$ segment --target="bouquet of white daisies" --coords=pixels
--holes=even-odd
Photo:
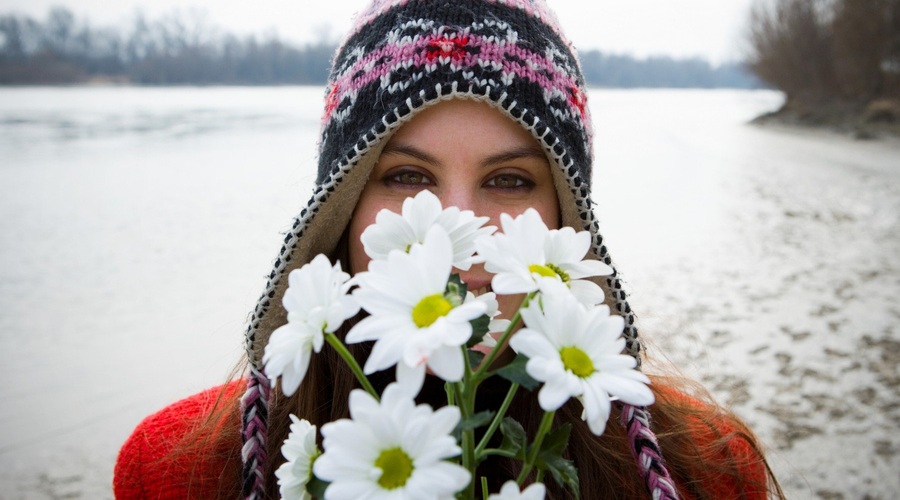
[[[383,209],[360,238],[371,261],[367,270],[352,277],[322,254],[291,274],[283,302],[289,322],[273,332],[264,353],[265,374],[288,396],[299,390],[313,353],[319,353],[326,342],[344,358],[362,386],[349,395],[350,417],[317,427],[293,415],[289,436],[281,449],[287,461],[275,472],[283,499],[474,498],[476,483],[487,484],[477,469],[487,456],[500,455],[522,461],[521,475],[491,495],[482,488],[485,499],[543,499],[545,491],[542,481],[546,474],[578,495],[577,469],[561,455],[568,441],[570,427],[553,425],[555,412],[572,397],[583,405],[583,418],[595,435],[603,434],[614,398],[641,407],[654,402],[647,377],[637,370],[634,358],[624,354],[623,318],[611,315],[599,286],[586,278],[610,274],[612,268],[596,260],[583,260],[590,246],[590,235],[567,227],[550,231],[533,208],[516,217],[501,215],[501,232],[485,224],[488,219],[454,207],[443,208],[435,195],[426,190],[404,201],[401,215]],[[505,414],[519,388],[538,391],[538,402],[545,414],[535,435],[528,437],[520,424]],[[475,398],[480,385],[494,375],[510,380],[509,392],[497,408],[475,412]],[[438,409],[415,402],[427,372],[445,381],[448,404]],[[453,270],[468,270],[476,263],[492,274],[490,292],[474,294]],[[499,319],[497,295],[524,294],[525,299],[509,320]],[[394,366],[397,379],[378,394],[366,376]],[[362,368],[343,343],[375,342]],[[333,332],[362,309],[367,313],[341,341]],[[513,361],[500,367],[495,358],[508,345],[516,353]],[[491,440],[499,430],[503,443],[494,447],[499,439]]]

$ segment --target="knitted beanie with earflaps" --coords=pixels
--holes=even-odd
[[[564,226],[592,232],[592,256],[612,265],[591,206],[592,133],[585,84],[574,49],[559,29],[556,17],[542,0],[376,0],[356,16],[355,23],[335,55],[327,87],[318,158],[318,173],[314,193],[286,236],[263,293],[252,314],[245,339],[250,365],[248,388],[241,401],[243,414],[243,492],[246,498],[264,498],[265,450],[270,382],[263,373],[262,356],[270,333],[287,321],[281,301],[287,287],[287,272],[310,261],[317,253],[331,254],[348,224],[356,202],[381,151],[393,132],[423,109],[449,99],[472,99],[490,104],[527,130],[543,147],[550,162]],[[662,460],[646,409],[623,405],[622,417],[639,470],[654,498],[676,498],[676,491]],[[627,350],[640,363],[640,346],[632,312],[616,271],[603,282],[609,305],[625,318]]]

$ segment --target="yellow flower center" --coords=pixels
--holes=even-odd
[[[453,307],[451,303],[441,294],[434,294],[424,298],[413,308],[412,315],[414,323],[420,328],[427,327],[433,324],[439,318],[448,314]]]
[[[560,268],[552,263],[549,263],[545,265],[537,264],[533,264],[529,266],[529,272],[538,274],[544,277],[559,277],[564,283],[568,283],[570,279],[569,275]]]
[[[384,450],[375,461],[375,466],[382,470],[382,474],[378,480],[378,484],[383,488],[389,490],[401,487],[405,485],[411,475],[414,468],[412,460],[400,447]]]
[[[564,347],[560,352],[560,356],[565,368],[581,378],[584,378],[594,373],[595,369],[592,361],[588,355],[582,350],[576,347]]]

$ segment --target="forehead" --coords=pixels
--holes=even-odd
[[[482,101],[454,99],[434,105],[418,113],[410,120],[395,131],[388,144],[405,143],[411,142],[423,145],[446,146],[467,149],[479,147],[529,146],[539,150],[543,149],[535,138],[525,128],[498,109]]]

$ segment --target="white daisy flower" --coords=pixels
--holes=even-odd
[[[541,483],[533,483],[524,490],[520,491],[516,481],[509,480],[503,485],[499,494],[491,494],[487,500],[544,500],[546,491],[545,486]]]
[[[311,355],[311,351],[320,352],[324,341],[324,334],[333,332],[347,319],[359,312],[359,305],[348,293],[350,276],[341,270],[340,262],[334,265],[323,255],[318,255],[309,263],[291,272],[288,278],[289,285],[283,298],[283,304],[288,313],[288,323],[280,327],[273,332],[265,348],[263,359],[266,375],[274,382],[280,376],[282,380],[282,389],[285,395],[290,396],[296,391],[305,376]]]
[[[391,252],[386,259],[370,261],[368,272],[357,273],[354,280],[359,286],[353,293],[354,298],[370,315],[353,327],[346,337],[348,343],[376,340],[364,368],[366,375],[384,369],[402,361],[410,368],[425,365],[436,375],[447,381],[458,381],[462,378],[465,362],[461,348],[473,334],[470,321],[484,314],[486,307],[482,301],[460,302],[459,298],[445,295],[452,266],[451,241],[441,226],[433,226],[427,233],[423,244],[414,246],[409,253]]]
[[[478,253],[485,262],[485,270],[495,274],[492,280],[492,290],[500,295],[526,293],[544,289],[554,282],[563,282],[580,301],[588,305],[598,304],[603,301],[603,290],[596,284],[583,278],[612,274],[612,268],[600,261],[591,259],[582,260],[590,249],[591,235],[586,231],[577,232],[569,226],[556,230],[549,230],[536,210],[530,208],[514,219],[506,213],[501,215],[502,233],[480,237],[475,242]]]
[[[324,425],[322,429],[324,453],[314,462],[313,469],[317,477],[330,483],[325,492],[326,500],[387,499],[450,499],[470,482],[470,473],[462,466],[445,460],[459,455],[461,451],[451,433],[460,420],[459,407],[450,406],[434,411],[427,405],[418,405],[394,383],[385,389],[380,403],[363,390],[357,389],[351,392],[349,402],[351,419],[343,419]]]
[[[284,442],[281,451],[287,461],[278,468],[275,473],[278,480],[280,496],[285,500],[311,500],[311,495],[306,491],[306,486],[312,477],[312,468],[314,462],[320,454],[316,444],[316,426],[312,425],[306,420],[302,420],[291,413],[290,417],[292,421],[288,438]]]
[[[497,228],[493,226],[484,226],[489,217],[476,217],[473,212],[468,210],[462,211],[457,207],[449,207],[443,210],[438,197],[428,190],[422,190],[413,198],[407,198],[402,204],[402,215],[384,209],[377,214],[375,223],[364,230],[360,238],[366,253],[373,259],[385,259],[392,250],[407,252],[413,245],[422,243],[430,227],[436,224],[444,228],[450,238],[453,250],[453,265],[460,270],[468,270],[472,265],[482,262],[475,254],[474,242],[477,237],[491,234]]]
[[[488,292],[477,296],[471,292],[467,292],[465,302],[476,301],[484,302],[486,309],[485,313],[490,319],[488,329],[479,345],[492,350],[497,344],[495,337],[490,334],[499,334],[504,332],[509,325],[510,321],[505,319],[497,318],[501,313],[496,296],[493,292]]]
[[[545,295],[538,301],[532,301],[521,313],[525,326],[509,342],[515,350],[529,358],[526,367],[527,374],[544,383],[538,394],[539,405],[546,411],[556,410],[572,397],[578,397],[584,408],[582,418],[586,420],[592,432],[597,435],[603,434],[610,412],[610,401],[615,398],[639,407],[654,403],[654,396],[647,386],[650,382],[647,376],[635,369],[636,362],[633,357],[622,354],[626,342],[622,336],[624,321],[620,316],[610,316],[608,306],[587,307],[564,295]]]

